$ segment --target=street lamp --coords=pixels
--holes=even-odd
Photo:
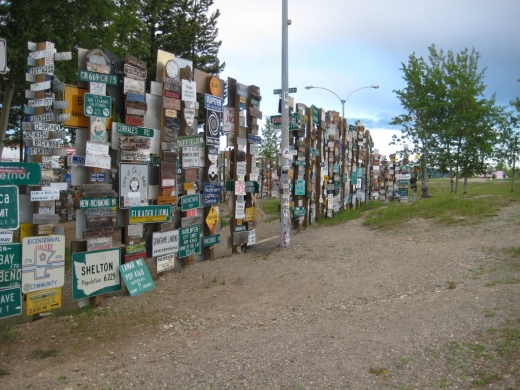
[[[313,86],[311,85],[312,86],[307,86],[304,88],[308,90],[314,88],[319,89],[323,89],[328,91],[334,94],[341,101],[342,105],[342,117],[345,118],[344,113],[344,105],[347,99],[355,92],[361,89],[370,88],[377,89],[380,87],[377,85],[373,85],[369,86],[361,87],[351,92],[345,99],[341,99],[336,93],[326,88]]]

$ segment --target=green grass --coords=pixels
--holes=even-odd
[[[54,357],[58,355],[59,350],[56,349],[44,350],[37,349],[32,351],[29,357],[29,358],[33,358],[46,359],[52,357]]]
[[[520,193],[510,193],[510,183],[505,181],[470,182],[468,186],[468,194],[463,194],[459,182],[459,194],[453,194],[449,192],[449,180],[443,179],[432,179],[429,183],[429,189],[433,197],[428,199],[419,199],[415,202],[403,203],[393,202],[384,204],[387,207],[380,207],[367,213],[364,224],[374,229],[385,229],[394,228],[416,218],[423,218],[432,220],[437,223],[447,225],[475,223],[497,215],[499,209],[513,202],[520,201]]]
[[[358,208],[349,210],[341,210],[330,218],[323,217],[316,221],[316,226],[331,226],[342,223],[357,219],[364,215],[364,212],[369,210],[378,209],[385,206],[384,202],[372,200]]]
[[[257,204],[262,210],[266,215],[270,216],[274,215],[277,219],[278,217],[278,207],[280,203],[279,199],[258,199]]]

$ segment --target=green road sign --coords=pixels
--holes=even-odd
[[[79,207],[80,209],[89,208],[110,208],[117,207],[118,203],[116,198],[88,198],[84,199],[80,199],[79,202]]]
[[[313,124],[318,125],[320,124],[319,110],[316,106],[312,105],[311,107],[312,111],[312,120]]]
[[[179,229],[179,258],[181,258],[193,255],[200,254],[201,250],[200,225],[194,225]]]
[[[299,113],[290,113],[289,116],[289,131],[295,131],[300,129],[301,127],[301,117]],[[274,129],[280,130],[281,128],[281,115],[273,115],[269,118],[271,119],[271,123]]]
[[[190,146],[195,146],[204,147],[204,136],[205,135],[201,134],[200,135],[190,136],[186,136],[178,137],[177,139],[177,143],[179,147]]]
[[[235,228],[235,232],[243,232],[247,231],[246,225],[236,225]]]
[[[129,218],[130,224],[150,223],[161,222],[165,222],[170,221],[171,215],[171,205],[155,205],[153,206],[130,207],[129,212]]]
[[[0,318],[5,318],[16,315],[20,315],[22,312],[22,300],[21,287],[10,287],[12,288],[0,289]]]
[[[128,125],[121,123],[113,123],[115,124],[116,132],[121,134],[125,134],[137,136],[148,137],[153,137],[154,135],[154,129],[149,128],[139,127]]]
[[[6,244],[0,244],[0,288],[15,286],[20,286],[22,278],[21,262],[22,252],[22,243],[8,243]]]
[[[121,281],[119,271],[119,266],[121,262],[121,252],[120,248],[112,248],[114,249],[75,253],[72,256],[73,263],[72,270],[72,279],[73,299],[76,300],[117,291],[121,290]]]
[[[183,195],[181,199],[182,212],[183,211],[188,211],[186,210],[196,209],[200,207],[200,194],[196,193],[198,194],[190,195]]]
[[[256,181],[247,181],[245,182],[246,188],[246,193],[259,193],[259,183]]]
[[[295,187],[295,195],[305,195],[305,180],[296,180]]]
[[[13,230],[18,229],[19,227],[18,187],[14,185],[8,185],[4,186],[0,186],[0,229]]]
[[[282,94],[282,89],[275,89],[274,91],[273,89],[273,93],[274,95],[278,95]],[[290,93],[295,93],[297,92],[297,88],[289,88],[288,91]]]
[[[306,212],[306,211],[305,207],[294,207],[293,213],[293,217],[295,218],[299,218],[300,217],[305,216]]]
[[[142,258],[120,265],[120,269],[121,275],[129,292],[132,297],[155,288],[155,285],[144,260]]]
[[[94,72],[93,72],[82,70],[79,71],[80,81],[82,81],[102,83],[113,85],[117,85],[118,83],[118,77],[115,75],[105,74]]]
[[[41,178],[41,172],[40,165],[37,163],[9,162],[0,162],[0,185],[6,185],[10,184],[17,185],[39,185]]]
[[[220,234],[216,234],[216,235],[205,236],[203,240],[203,243],[204,247],[212,246],[215,245],[220,244]]]
[[[111,96],[94,95],[96,94],[85,93],[84,98],[84,116],[90,116],[106,118],[111,118]]]

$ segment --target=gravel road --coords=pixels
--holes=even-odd
[[[214,262],[203,262],[176,272],[169,273],[157,280],[155,290],[132,298],[121,294],[105,300],[100,308],[81,315],[53,317],[16,326],[10,330],[18,336],[13,342],[1,342],[0,368],[9,375],[0,375],[0,389],[270,389],[466,389],[474,385],[479,361],[459,357],[453,346],[478,344],[488,328],[501,328],[507,319],[519,319],[520,268],[509,260],[504,248],[517,246],[520,235],[520,205],[514,204],[501,210],[499,215],[483,223],[446,227],[424,220],[416,220],[389,230],[369,230],[358,220],[332,227],[310,228],[293,235],[290,248],[279,248],[277,239],[267,240],[248,251],[230,256],[223,239]],[[486,389],[520,389],[519,374],[506,371],[500,378],[484,385]],[[261,240],[280,234],[278,221],[259,225],[256,239]]]

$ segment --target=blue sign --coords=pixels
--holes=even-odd
[[[205,94],[205,108],[209,110],[217,111],[218,112],[222,112],[223,110],[223,99],[209,94]]]
[[[72,156],[72,164],[77,165],[85,165],[85,157],[83,156]]]
[[[102,182],[106,182],[106,173],[91,173],[90,176],[90,182],[93,183]]]
[[[220,202],[220,198],[222,191],[222,186],[206,182],[204,184],[204,207],[211,205],[217,204]]]
[[[253,135],[249,134],[251,135],[248,135],[248,142],[254,144],[261,144],[262,142],[262,138],[259,136]]]
[[[141,102],[145,102],[146,100],[146,96],[143,94],[141,94],[130,92],[126,94],[126,100]]]
[[[247,86],[243,84],[237,83],[237,93],[239,96],[248,97],[248,88]]]

